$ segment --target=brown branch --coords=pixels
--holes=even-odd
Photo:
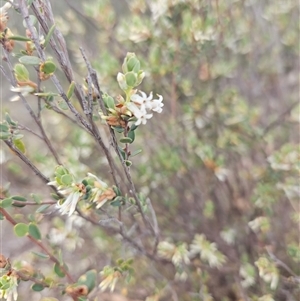
[[[42,242],[36,239],[29,234],[27,234],[27,236],[32,242],[38,246],[48,255],[50,260],[58,265],[71,283],[75,283],[75,282],[72,277],[63,265],[61,265],[60,261],[44,246]],[[0,213],[7,219],[5,220],[9,221],[14,227],[17,223],[4,208],[0,208]]]

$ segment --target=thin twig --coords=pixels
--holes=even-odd
[[[293,103],[283,112],[273,121],[267,126],[266,127],[263,132],[263,136],[267,134],[270,130],[280,125],[282,121],[283,118],[288,114],[298,105],[299,105],[299,101],[296,101]]]
[[[29,104],[24,96],[20,93],[17,94],[20,98],[23,104],[37,125],[43,137],[44,141],[47,146],[58,164],[62,164],[59,158],[48,137],[47,136],[40,119],[36,115]],[[15,88],[18,85],[17,80],[15,77],[12,64],[9,58],[9,56],[6,50],[4,48],[3,50],[4,58],[8,65],[12,75],[12,82]],[[1,69],[2,71],[3,73],[3,69]]]
[[[63,272],[67,277],[69,281],[69,282],[73,283],[75,282],[72,277],[63,265],[61,265],[60,261],[45,247],[41,241],[36,239],[29,234],[27,234],[27,236],[31,241],[42,249],[49,257],[49,259],[58,265],[60,265],[59,266]],[[0,212],[14,227],[17,223],[4,208],[0,208]]]
[[[4,140],[4,141],[9,148],[28,166],[32,169],[37,176],[46,184],[50,182],[50,179],[45,176],[27,157],[18,149],[14,146],[12,142],[8,140]],[[55,186],[51,186],[49,187],[53,187]]]
[[[35,132],[29,128],[23,125],[19,124],[18,124],[17,128],[20,130],[24,130],[29,132],[38,137],[39,139],[44,140],[44,138],[40,135]]]

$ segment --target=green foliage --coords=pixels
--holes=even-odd
[[[17,46],[3,55],[12,65],[16,82],[11,90],[27,101],[36,126],[29,124],[30,131],[14,118],[21,115],[13,109],[0,125],[0,138],[13,152],[5,153],[8,175],[18,195],[10,196],[9,192],[4,192],[0,205],[2,220],[11,214],[16,221],[14,232],[19,237],[29,235],[44,247],[34,257],[35,268],[16,264],[0,278],[0,296],[15,291],[16,285],[10,277],[11,271],[26,269],[30,279],[36,280],[31,289],[38,292],[47,287],[62,292],[75,300],[89,300],[89,295],[109,289],[124,292],[144,300],[211,300],[248,299],[260,301],[285,300],[287,292],[296,299],[299,280],[299,181],[298,108],[295,104],[298,100],[296,60],[298,52],[297,7],[293,1],[216,1],[139,1],[119,2],[115,7],[110,0],[94,0],[76,3],[76,10],[68,10],[55,16],[55,24],[46,10],[42,19],[29,14],[29,21],[34,27],[34,32],[12,36],[7,29],[2,33],[3,43],[18,41]],[[24,162],[53,190],[51,194],[12,161],[17,149],[19,158],[27,158]],[[25,184],[35,193],[30,202],[21,186]],[[91,57],[92,71],[88,59],[78,49],[79,43]],[[57,259],[51,272],[44,266],[54,259],[49,253]],[[77,281],[71,281],[71,274],[82,275]],[[54,48],[50,55],[56,55],[52,61],[49,56],[50,46]],[[30,10],[30,14],[43,12],[39,9]],[[37,100],[37,109],[31,100],[34,96]],[[27,1],[34,9],[36,1]],[[45,37],[40,33],[48,28]],[[43,57],[38,54],[46,50]]]

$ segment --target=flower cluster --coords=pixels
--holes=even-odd
[[[160,113],[162,112],[162,108],[164,105],[162,102],[163,98],[162,96],[157,94],[158,98],[159,99],[153,99],[153,95],[152,91],[148,97],[147,96],[145,92],[144,94],[141,90],[139,95],[136,91],[133,91],[137,93],[135,93],[130,97],[130,101],[125,104],[128,109],[137,120],[134,125],[146,124],[147,120],[151,118],[152,118],[153,114],[148,112],[147,110],[151,110],[155,112]]]
[[[117,282],[120,277],[122,276],[120,272],[115,270],[114,268],[107,266],[105,267],[104,267],[103,271],[100,272],[101,277],[102,275],[102,280],[99,286],[99,287],[101,291],[105,291],[108,288],[110,288],[110,291],[113,292],[115,288]]]
[[[262,231],[264,233],[268,231],[269,231],[270,227],[270,222],[268,217],[262,216],[260,216],[249,222],[248,223],[249,226],[254,232],[259,233],[257,232]]]
[[[10,276],[6,275],[2,276],[0,279],[0,298],[3,298],[7,300],[8,301],[16,301],[18,296],[17,288],[18,284],[18,278],[13,272]]]
[[[226,258],[223,254],[219,252],[215,243],[212,243],[207,240],[204,234],[198,235],[200,234],[196,234],[193,241],[191,245],[191,254],[193,255],[200,254],[201,259],[207,261],[211,268],[212,267],[217,267],[217,268],[221,267],[224,262],[225,264]]]
[[[248,263],[246,263],[242,265],[239,270],[239,274],[243,280],[241,281],[241,285],[245,288],[249,287],[255,284],[255,270],[254,266]]]
[[[278,270],[275,265],[275,264],[270,261],[265,257],[260,257],[255,263],[259,271],[259,275],[265,282],[270,283],[270,288],[274,290],[275,290],[278,284],[279,280],[279,274]]]
[[[187,250],[187,246],[184,242],[178,245],[177,246],[173,244],[166,241],[164,241],[159,243],[158,248],[158,255],[163,258],[171,260],[174,265],[177,266],[181,266],[183,263],[187,265],[190,263],[189,255],[189,251]]]
[[[140,69],[140,63],[134,53],[128,53],[124,60],[122,67],[123,73],[119,72],[117,75],[117,80],[120,87],[125,93],[126,97],[125,98],[120,95],[116,97],[117,104],[112,97],[106,94],[102,95],[108,114],[106,116],[102,111],[100,114],[102,119],[106,120],[107,124],[111,126],[125,128],[129,121],[134,121],[135,126],[142,124],[146,124],[148,119],[152,118],[153,114],[151,112],[161,113],[164,105],[162,102],[163,98],[161,95],[157,94],[157,98],[153,98],[153,93],[151,92],[148,97],[145,92],[135,89],[142,81],[145,75],[144,71]]]
[[[68,170],[61,166],[58,166],[55,171],[56,176],[54,181],[49,182],[48,185],[56,186],[58,193],[66,198],[64,198],[59,200],[57,204],[58,209],[62,215],[68,214],[70,217],[74,212],[79,201],[84,199],[91,202],[96,203],[96,208],[98,209],[102,206],[109,200],[115,199],[116,194],[112,188],[108,187],[108,185],[93,174],[89,173],[87,177],[80,183],[76,183],[73,177]]]

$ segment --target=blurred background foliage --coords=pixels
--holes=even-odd
[[[127,52],[135,52],[147,74],[140,90],[163,94],[165,107],[162,115],[156,115],[145,127],[140,127],[136,138],[135,147],[144,149],[142,153],[133,159],[132,174],[139,191],[153,202],[161,232],[161,240],[179,248],[183,244],[196,244],[195,234],[204,234],[207,240],[216,244],[218,249],[227,259],[217,268],[201,258],[193,257],[189,265],[151,265],[147,259],[122,247],[118,241],[98,230],[90,231],[82,225],[74,228],[67,236],[70,242],[60,241],[53,242],[65,249],[67,261],[76,262],[75,271],[91,265],[91,257],[101,267],[121,256],[134,256],[135,274],[129,285],[118,283],[117,290],[130,299],[151,300],[296,300],[299,295],[299,284],[292,280],[299,274],[299,215],[299,66],[299,6],[296,0],[240,0],[212,1],[198,0],[124,1],[93,0],[89,1],[52,1],[57,27],[63,32],[78,80],[82,82],[87,73],[78,46],[86,48],[93,66],[98,72],[102,90],[115,97],[121,92],[116,81],[116,76]],[[76,174],[81,176],[90,171],[104,178],[109,176],[104,160],[90,137],[60,116],[51,114],[45,109],[43,113],[47,130],[64,163]],[[11,182],[12,191],[23,192],[36,191],[46,197],[47,193],[33,180],[21,171],[12,154],[6,153],[3,147],[4,180]],[[28,136],[24,141],[38,165],[48,176],[52,176],[55,164],[33,136]],[[20,104],[4,102],[3,106],[18,120]],[[48,234],[65,228],[60,218],[55,217]],[[160,255],[170,260],[176,251],[168,255],[164,252],[166,245],[161,245]],[[173,276],[187,274],[179,280]],[[18,27],[17,16],[12,27]],[[78,237],[84,237],[84,245]]]

